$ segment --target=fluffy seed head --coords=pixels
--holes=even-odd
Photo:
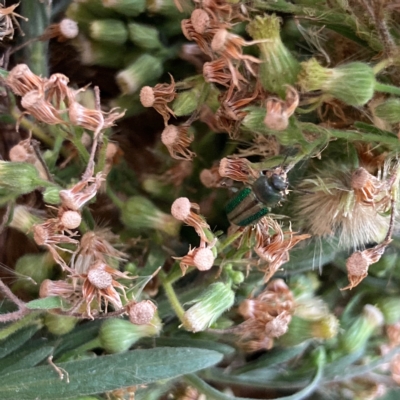
[[[191,16],[191,20],[193,27],[197,33],[202,34],[204,33],[209,26],[210,22],[210,18],[206,11],[202,9],[196,9],[192,12]]]
[[[150,323],[154,316],[155,312],[157,308],[154,303],[149,300],[144,300],[129,306],[128,311],[129,315],[129,319],[132,324],[139,325],[146,325]]]
[[[59,28],[61,33],[66,39],[70,39],[74,38],[78,35],[79,31],[77,22],[71,19],[65,18],[59,24]]]
[[[174,125],[167,125],[163,131],[161,136],[161,140],[164,145],[169,146],[173,145],[176,142],[179,135],[179,131],[177,127]]]
[[[153,88],[149,86],[145,86],[141,89],[140,94],[140,98],[141,104],[145,107],[151,107],[154,105],[155,99]]]
[[[205,271],[211,269],[214,263],[215,258],[213,253],[211,249],[209,248],[199,248],[196,252],[193,257],[193,262],[197,269],[201,271]]]
[[[183,197],[176,199],[173,203],[171,207],[171,212],[172,216],[178,220],[183,221],[187,219],[190,214],[191,210],[191,204],[188,198],[184,197]]]
[[[78,228],[81,223],[82,219],[80,213],[76,211],[68,210],[64,212],[63,213],[60,218],[61,224],[67,229],[74,229]]]
[[[365,253],[361,252],[358,251],[354,253],[347,259],[346,266],[349,275],[356,276],[363,276],[368,272],[368,268],[370,264],[369,260],[368,259],[364,254]]]
[[[87,275],[87,278],[92,285],[99,289],[105,289],[111,286],[112,284],[112,279],[113,281],[111,274],[101,269],[95,268],[91,269],[90,269]]]

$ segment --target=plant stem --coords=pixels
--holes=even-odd
[[[167,277],[164,271],[160,271],[158,275],[160,279],[164,289],[165,293],[172,308],[177,316],[182,323],[185,311],[180,302],[175,292],[171,283],[172,282],[169,282]]]
[[[21,329],[28,326],[37,324],[41,324],[41,322],[36,318],[42,313],[38,312],[30,312],[30,313],[21,319],[7,326],[7,327],[0,330],[0,340],[3,340],[12,334]]]
[[[379,92],[392,94],[400,96],[400,88],[391,85],[379,83],[380,82],[376,82],[374,86],[375,90]]]

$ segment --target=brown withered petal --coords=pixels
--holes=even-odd
[[[33,73],[26,64],[18,64],[10,71],[6,79],[6,83],[15,94],[22,96],[33,90],[39,90],[44,84],[45,80],[38,76]]]
[[[171,125],[167,125],[163,131],[161,135],[161,139],[162,143],[166,146],[172,158],[180,160],[192,160],[195,155],[195,153],[188,148],[193,140],[193,137],[189,136],[188,133],[189,126],[182,125],[180,126]]]
[[[250,183],[259,177],[259,172],[255,170],[251,167],[251,163],[245,158],[224,158],[220,161],[219,168],[219,175],[222,177],[231,179],[235,181]]]
[[[57,110],[51,103],[45,100],[43,92],[36,90],[32,90],[24,95],[21,100],[21,104],[27,112],[39,121],[50,125],[65,124],[67,123],[61,118],[61,111]]]
[[[340,290],[344,290],[351,289],[361,283],[361,282],[368,274],[369,266],[379,261],[381,257],[384,253],[387,246],[392,240],[386,240],[386,241],[371,248],[363,251],[356,251],[347,259],[346,264],[347,271],[350,284]]]

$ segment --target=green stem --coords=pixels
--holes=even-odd
[[[395,86],[384,84],[377,82],[376,81],[374,86],[375,90],[379,92],[392,94],[400,96],[400,88]]]
[[[67,361],[70,357],[75,356],[94,349],[96,348],[100,348],[101,346],[100,338],[98,337],[95,338],[72,350],[64,354],[58,359],[57,360],[58,362]]]
[[[106,192],[109,197],[114,204],[116,206],[120,209],[122,209],[124,205],[124,203],[113,191],[107,183],[106,190]]]
[[[174,290],[172,285],[168,280],[167,276],[164,271],[160,271],[158,275],[160,279],[164,289],[165,293],[172,308],[177,316],[182,323],[185,311],[180,302]]]
[[[223,251],[225,248],[229,246],[239,238],[243,235],[243,231],[239,230],[234,233],[235,234],[230,235],[223,241],[219,241],[216,246],[218,251],[219,252]]]
[[[0,330],[0,340],[2,340],[6,338],[17,331],[27,326],[38,324],[41,324],[41,321],[36,317],[40,316],[41,312],[31,312],[20,320],[9,325],[7,327]]]

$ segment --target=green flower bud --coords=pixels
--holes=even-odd
[[[16,264],[15,269],[17,276],[17,282],[12,286],[13,290],[23,290],[33,294],[38,294],[42,282],[52,276],[54,267],[56,265],[51,254],[46,252],[47,253],[27,254],[19,258]]]
[[[196,109],[198,105],[199,100],[199,96],[201,92],[196,86],[195,88],[179,93],[174,101],[172,105],[172,109],[177,117],[189,115],[193,113]]]
[[[78,3],[82,5],[82,7],[92,14],[97,18],[118,18],[118,17],[117,13],[113,10],[104,6],[104,0],[79,0]]]
[[[340,340],[341,347],[345,353],[353,353],[363,348],[372,335],[376,328],[380,327],[384,322],[384,317],[381,311],[376,307],[368,304],[364,306],[362,314],[351,324],[347,330],[342,333]]]
[[[32,231],[33,225],[44,222],[40,218],[36,216],[31,213],[28,207],[18,205],[14,207],[12,214],[11,221],[9,225],[11,227],[18,230],[23,233],[27,234]]]
[[[65,315],[60,315],[49,313],[47,313],[44,318],[44,322],[49,332],[55,335],[63,335],[68,333],[73,330],[79,319],[74,317]]]
[[[80,3],[76,3],[74,2],[72,3],[71,3],[66,12],[66,17],[67,17],[77,22],[81,31],[82,27],[85,30],[89,23],[98,18],[86,8],[84,4]]]
[[[400,99],[391,98],[380,104],[375,108],[375,115],[380,118],[388,122],[393,124],[398,123],[400,122]]]
[[[43,193],[43,198],[44,202],[48,204],[57,205],[61,203],[61,199],[60,198],[59,193],[61,189],[60,187],[52,186],[47,188],[46,188],[44,192]]]
[[[322,67],[314,58],[302,63],[302,70],[299,76],[299,84],[303,91],[307,91],[321,90],[325,93],[330,95],[340,100],[349,105],[356,106],[361,106],[368,102],[373,96],[376,82],[374,72],[372,68],[366,64],[361,62],[354,62],[342,65],[336,68],[328,68]]]
[[[385,324],[390,325],[394,324],[400,321],[400,297],[387,297],[379,300],[376,305],[382,313],[384,317]]]
[[[144,54],[139,57],[125,69],[119,72],[116,77],[117,83],[120,89],[123,94],[131,94],[135,92],[140,88],[146,84],[161,76],[163,69],[161,61],[159,59],[148,54]]]
[[[146,0],[103,0],[103,5],[105,8],[109,8],[114,10],[126,16],[134,17],[145,11],[146,5]]]
[[[183,18],[182,13],[178,9],[174,0],[146,0],[146,6],[148,11],[153,14],[158,14],[169,17],[176,17]],[[191,10],[185,10],[186,15]],[[186,9],[189,6],[185,4]]]
[[[163,46],[159,39],[159,32],[156,28],[144,24],[134,23],[130,23],[126,26],[128,27],[129,37],[130,41],[134,43],[137,46],[144,49],[149,49],[149,50],[162,48]]]
[[[176,220],[174,217],[159,210],[151,201],[144,197],[140,196],[133,196],[124,203],[121,210],[121,220],[126,226],[134,230],[149,229],[159,230],[173,236],[177,236],[179,232],[181,222]]]
[[[81,36],[77,46],[77,47],[81,57],[81,61],[83,65],[96,65],[111,68],[119,68],[124,65],[124,60],[126,53],[126,49],[122,46],[118,46],[105,43],[98,43],[88,40]]]
[[[16,196],[29,193],[40,187],[53,186],[50,183],[40,178],[38,170],[31,164],[20,162],[9,162],[0,160],[0,193],[4,192],[5,194],[9,195],[11,194]]]
[[[227,310],[234,304],[235,295],[230,286],[220,282],[210,285],[208,288],[198,299],[194,300],[195,304],[186,311],[182,320],[184,328],[193,332],[198,332],[203,331],[209,327]]]
[[[91,22],[90,27],[90,37],[96,41],[109,43],[116,44],[122,44],[126,41],[128,37],[128,33],[127,29],[125,25],[122,21],[118,20],[108,19],[104,19],[102,20],[98,20]]]
[[[258,107],[247,107],[248,112],[242,121],[241,126],[242,129],[249,132],[264,134],[270,134],[270,129],[268,129],[264,122],[266,115],[266,109]]]
[[[247,31],[254,40],[266,40],[258,44],[262,61],[259,68],[259,76],[262,86],[267,90],[277,94],[282,98],[285,98],[286,89],[286,85],[294,85],[301,68],[299,63],[296,59],[285,46],[282,41],[280,35],[280,18],[274,14],[270,15],[258,16],[247,25]]]
[[[294,346],[310,339],[327,340],[335,337],[338,333],[339,327],[339,323],[336,317],[332,314],[326,314],[315,319],[307,319],[296,316],[293,316],[286,334],[279,338],[279,343],[284,346]]]
[[[109,319],[104,322],[100,328],[99,339],[102,347],[109,353],[117,353],[126,351],[135,343],[140,339],[146,337],[150,337],[158,335],[160,333],[162,326],[160,319],[156,315],[150,324],[142,325],[134,325],[129,321],[121,319]]]

